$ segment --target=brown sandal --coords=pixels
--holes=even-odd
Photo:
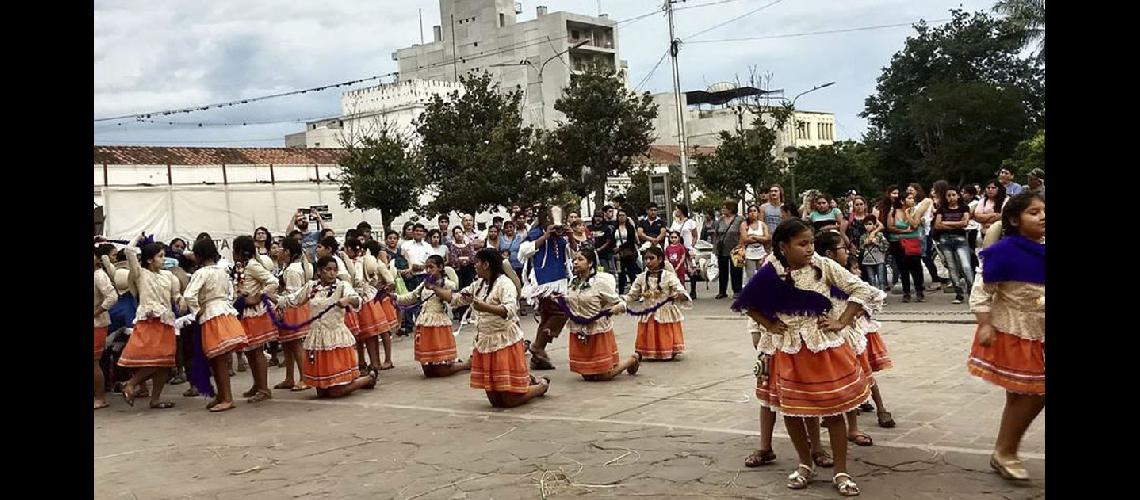
[[[848,441],[854,443],[859,446],[873,446],[873,440],[870,435],[862,431],[860,431],[853,435],[848,436]]]
[[[630,375],[635,375],[638,371],[641,363],[642,357],[641,353],[634,352],[635,362],[628,367],[626,371]]]
[[[834,460],[830,453],[825,450],[816,450],[811,453],[812,460],[817,466],[827,468],[833,467],[834,463]]]
[[[263,391],[256,391],[256,393],[252,396],[247,399],[247,403],[253,404],[267,400],[272,398],[271,392]]]
[[[773,450],[756,450],[746,458],[744,464],[746,467],[753,468],[768,464],[774,462],[776,456]]]

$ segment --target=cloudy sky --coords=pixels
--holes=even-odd
[[[391,52],[419,42],[418,15],[422,8],[424,31],[430,41],[432,25],[439,24],[439,0],[385,0],[320,2],[283,0],[200,1],[146,0],[97,0],[94,4],[94,118],[196,106],[342,82],[396,71]],[[715,82],[747,78],[750,66],[772,75],[771,86],[791,95],[831,80],[837,84],[801,98],[798,108],[834,112],[839,139],[860,138],[867,123],[857,116],[882,69],[912,31],[908,26],[802,36],[789,35],[945,19],[958,6],[970,11],[991,9],[991,0],[687,0],[675,14],[677,35],[685,41],[680,56],[682,90],[703,89]],[[130,120],[95,123],[95,144],[283,147],[285,134],[302,131],[304,120],[337,115],[342,88],[221,109],[175,115],[156,123],[137,123]],[[641,89],[656,93],[673,90],[668,60],[651,72],[669,43],[664,13],[622,25],[619,29],[620,57],[629,62],[631,87],[650,75]],[[620,21],[661,9],[662,0],[601,0],[601,11]],[[583,14],[598,14],[598,0],[522,1],[521,21],[534,18],[536,5]],[[756,12],[697,36],[692,35],[752,11]],[[749,37],[769,37],[742,41],[728,40]]]

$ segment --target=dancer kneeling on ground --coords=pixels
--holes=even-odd
[[[316,387],[318,397],[343,397],[361,388],[373,389],[378,379],[378,371],[374,368],[366,375],[361,375],[357,369],[356,339],[344,322],[345,312],[350,307],[359,307],[361,299],[348,282],[337,278],[338,268],[336,260],[330,255],[317,260],[318,281],[310,281],[293,293],[280,296],[277,302],[279,308],[297,307],[308,302],[312,318],[309,335],[304,340],[305,357],[302,374],[304,384]]]
[[[476,315],[476,332],[470,361],[471,371],[471,388],[484,389],[493,407],[509,408],[521,405],[547,392],[550,381],[546,376],[537,380],[529,374],[523,337],[518,316],[518,293],[514,283],[503,273],[503,258],[497,249],[483,248],[475,254],[475,268],[478,279],[462,290],[454,293],[436,283],[429,285],[430,290],[453,307],[472,306]]]
[[[844,415],[870,397],[870,379],[861,366],[853,349],[840,331],[854,325],[856,317],[864,313],[879,292],[834,261],[815,255],[813,230],[801,220],[793,219],[780,223],[773,235],[773,253],[733,303],[733,310],[745,312],[771,335],[761,337],[759,351],[772,354],[767,367],[761,367],[760,373],[767,372],[776,393],[768,395],[768,404],[784,415],[785,424],[801,463],[789,477],[788,487],[794,489],[807,488],[815,474],[804,420],[823,417],[828,430],[834,458],[835,475],[833,481],[838,492],[845,496],[857,496],[860,490],[847,472],[847,433]],[[848,294],[847,305],[843,311],[834,310],[829,298],[832,286]]]
[[[457,283],[445,277],[443,257],[437,255],[429,255],[425,262],[426,277],[424,281],[413,290],[397,297],[397,303],[402,306],[409,306],[423,303],[415,322],[414,351],[414,359],[419,362],[426,377],[445,377],[470,369],[470,362],[463,362],[457,359],[457,350],[452,328],[452,322],[445,303],[429,287],[429,282],[447,290],[455,290]]]
[[[624,306],[616,290],[616,278],[611,274],[597,271],[597,258],[594,250],[585,250],[576,254],[573,260],[573,276],[566,295],[556,298],[569,317],[569,358],[571,371],[580,374],[588,381],[608,381],[627,369],[630,375],[636,374],[640,365],[641,355],[636,353],[624,361],[620,361],[610,316],[623,310]],[[605,310],[606,314],[593,319]]]

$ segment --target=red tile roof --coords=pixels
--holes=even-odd
[[[647,156],[650,163],[666,165],[680,164],[680,150],[679,146],[673,145],[651,145]],[[698,155],[715,153],[718,147],[712,146],[689,146],[690,159]],[[647,157],[643,157],[638,160],[645,161]]]
[[[104,146],[94,145],[94,164],[133,165],[217,165],[221,164],[248,165],[278,164],[282,165],[297,164],[317,164],[324,165],[335,164],[345,153],[345,149],[321,148],[238,148],[192,147],[132,146]]]

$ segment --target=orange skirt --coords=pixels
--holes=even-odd
[[[871,332],[866,335],[867,345],[864,354],[868,359],[872,371],[876,372],[888,369],[893,366],[886,347],[879,332]]]
[[[367,301],[363,305],[357,317],[360,332],[356,337],[358,341],[362,341],[368,338],[374,337],[390,330],[391,326],[384,315],[381,304],[375,301]]]
[[[310,350],[306,351],[306,359],[302,366],[302,379],[306,385],[322,389],[350,383],[359,376],[358,361],[354,347],[342,347],[337,349],[314,351]]]
[[[998,331],[989,347],[984,347],[979,344],[976,337],[967,363],[969,373],[1001,387],[1010,392],[1045,396],[1045,343],[1026,339]]]
[[[204,356],[209,359],[228,353],[245,345],[247,340],[241,322],[233,315],[226,314],[212,318],[201,325],[201,339]]]
[[[684,336],[681,322],[665,323],[658,323],[653,317],[646,322],[638,322],[635,346],[635,350],[647,359],[671,359],[677,354],[684,352]]]
[[[96,361],[100,360],[105,349],[108,332],[108,327],[94,327],[94,358]]]
[[[135,324],[133,331],[118,361],[118,365],[124,367],[175,367],[176,342],[173,326],[164,324],[158,318],[152,318]]]
[[[457,350],[451,326],[429,326],[417,325],[415,329],[414,348],[414,359],[423,365],[436,364],[446,364],[457,360]]]
[[[344,316],[344,323],[346,326],[355,337],[359,337],[361,333],[359,323],[359,313],[351,310],[346,309]]]
[[[770,375],[765,379],[757,378],[757,382],[755,394],[761,405],[777,411],[779,407],[779,393],[777,389],[776,378]],[[769,357],[769,374],[776,373],[778,361],[776,356],[773,355]]]
[[[583,375],[590,375],[606,373],[619,363],[619,355],[614,333],[612,329],[606,332],[587,336],[587,342],[580,341],[578,336],[573,333],[569,335],[569,359],[571,372]]]
[[[253,317],[247,316],[243,317],[240,321],[246,336],[246,342],[243,348],[244,351],[253,351],[259,349],[269,342],[277,340],[278,331],[272,320],[268,314]]]
[[[381,300],[381,311],[389,326],[386,331],[390,331],[399,326],[401,322],[394,300],[389,296]]]
[[[477,350],[472,350],[470,387],[491,392],[527,393],[530,383],[530,379],[524,344],[522,340],[492,353],[482,353]]]
[[[838,347],[815,353],[803,346],[797,354],[789,354],[778,350],[771,358],[767,385],[757,388],[757,395],[763,404],[787,416],[800,417],[818,417],[840,415],[855,409],[870,397],[872,383],[850,345],[844,344]]]
[[[311,311],[309,303],[303,305],[286,309],[281,313],[284,322],[293,325],[299,324],[308,321],[311,317]],[[278,334],[278,341],[282,343],[305,339],[311,328],[311,324],[307,324],[296,330],[281,329]]]

